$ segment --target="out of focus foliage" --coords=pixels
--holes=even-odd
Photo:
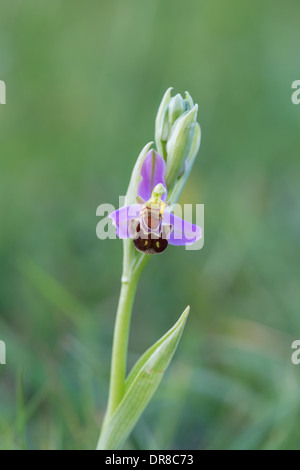
[[[299,2],[270,1],[177,0],[45,1],[0,0],[0,79],[7,83],[7,104],[0,107],[0,216],[0,339],[7,343],[7,365],[0,367],[0,449],[82,449],[95,447],[106,403],[114,316],[118,299],[122,246],[119,240],[97,240],[95,208],[105,201],[118,207],[118,196],[125,193],[132,167],[143,144],[153,139],[155,114],[165,88],[172,85],[178,93],[188,89],[199,106],[202,141],[199,156],[180,202],[205,204],[205,247],[199,252],[170,247],[162,256],[153,257],[141,280],[134,309],[130,348],[130,363],[171,326],[189,303],[192,311],[173,365],[126,446],[131,449],[286,449],[299,447],[299,404],[300,366],[291,365],[291,342],[300,338],[299,246],[300,108],[291,104],[291,83],[299,77]]]

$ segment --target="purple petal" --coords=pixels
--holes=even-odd
[[[167,211],[165,211],[163,219],[163,225],[167,224],[173,226],[173,229],[168,237],[168,243],[172,245],[178,245],[176,246],[185,245],[190,245],[194,243],[199,240],[202,236],[202,229],[198,226],[184,220]]]
[[[117,210],[113,212],[108,216],[113,220],[113,224],[116,228],[116,232],[117,236],[121,239],[130,238],[129,236],[128,227],[129,221],[137,217],[140,213],[142,205],[138,204],[122,207]]]
[[[141,170],[141,175],[142,179],[139,185],[138,190],[138,196],[142,197],[146,201],[150,199],[153,189],[157,184],[162,183],[166,189],[165,176],[165,159],[152,149],[148,153],[143,163]],[[165,201],[167,195],[166,193],[162,196],[162,200]]]

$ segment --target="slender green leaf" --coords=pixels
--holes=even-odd
[[[139,359],[133,367],[128,376],[126,380],[125,394],[129,388],[139,372],[144,365],[147,361],[160,345],[162,345],[174,332],[178,330],[182,324],[183,318],[185,314],[185,319],[189,312],[189,306],[185,311],[179,319],[171,329],[166,332],[164,336],[163,336],[144,353]]]
[[[127,380],[125,393],[121,402],[115,411],[112,417],[103,430],[98,445],[98,450],[110,449],[112,450],[120,448],[132,430],[157,388],[162,379],[163,375],[171,360],[175,352],[181,336],[189,311],[189,307],[187,307],[176,324],[156,343],[150,348],[146,352],[137,363],[132,370]]]

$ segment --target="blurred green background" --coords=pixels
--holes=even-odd
[[[153,258],[142,276],[134,308],[129,357],[130,364],[175,322],[188,303],[192,309],[181,343],[167,374],[125,447],[132,449],[300,449],[299,415],[300,366],[291,364],[291,341],[300,339],[299,246],[300,108],[291,103],[291,83],[299,78],[299,1],[187,0],[130,0],[92,1],[0,0],[0,79],[7,83],[7,104],[0,107],[0,150],[1,154],[0,191],[0,339],[7,343],[7,364],[0,366],[0,449],[94,449],[106,404],[114,317],[118,299],[121,270],[122,243],[117,240],[100,241],[96,236],[96,207],[105,202],[118,206],[118,197],[125,193],[133,165],[143,145],[153,139],[155,114],[165,89],[172,85],[177,93],[188,90],[198,104],[202,138],[199,156],[181,199],[184,203],[205,203],[205,247],[200,251],[189,251],[170,246],[164,254]]]

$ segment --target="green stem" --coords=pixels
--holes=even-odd
[[[136,259],[136,255],[129,244],[124,243],[124,250],[123,271],[120,294],[116,317],[114,332],[112,354],[109,395],[107,409],[104,421],[102,427],[102,433],[106,426],[123,397],[125,385],[127,358],[128,340],[129,336],[131,315],[137,286],[140,275],[148,259],[148,255],[139,255]],[[101,433],[97,448],[101,449]]]
[[[128,341],[132,308],[134,300],[137,284],[136,280],[122,282],[120,295],[116,318],[114,333],[111,368],[110,385],[110,390],[107,411],[107,417],[110,417],[122,399],[125,382],[127,355]]]

